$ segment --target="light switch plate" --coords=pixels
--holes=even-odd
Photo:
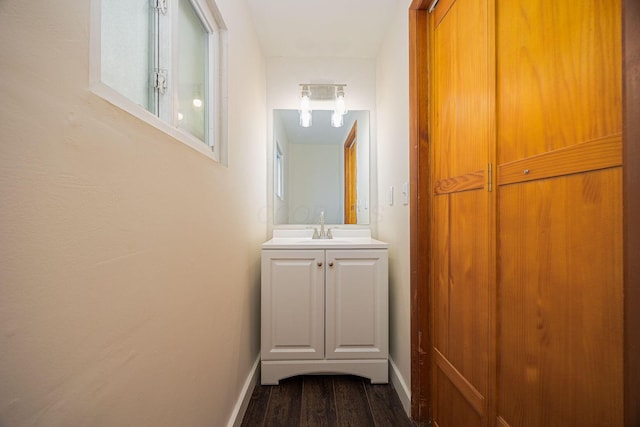
[[[388,200],[389,206],[393,206],[394,202],[394,187],[392,186],[389,187]]]
[[[409,186],[408,182],[405,182],[402,187],[403,200],[403,204],[406,205],[410,204],[409,203]]]

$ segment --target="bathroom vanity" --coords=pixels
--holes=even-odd
[[[278,384],[280,379],[302,374],[352,374],[368,378],[374,383],[388,383],[388,244],[371,238],[369,229],[333,229],[333,239],[312,239],[312,229],[276,229],[272,240],[262,244],[261,326],[261,384]]]

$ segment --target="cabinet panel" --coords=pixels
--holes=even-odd
[[[327,250],[326,255],[327,268],[326,273],[326,359],[351,359],[386,358],[388,354],[388,300],[387,271],[387,252],[383,250],[353,251]]]
[[[323,359],[324,352],[324,250],[310,250],[308,251],[264,251],[262,259],[262,339],[262,360],[309,359]]]

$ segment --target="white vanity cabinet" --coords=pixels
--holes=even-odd
[[[262,251],[261,334],[262,384],[277,384],[280,379],[300,374],[323,373],[353,374],[369,378],[375,383],[388,383],[388,258],[386,244],[370,239],[380,245],[341,245],[335,242],[312,244],[301,249],[273,249],[265,244]]]

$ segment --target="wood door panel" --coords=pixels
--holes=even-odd
[[[441,427],[488,425],[487,396],[491,387],[489,377],[489,344],[492,335],[489,318],[490,294],[489,272],[490,258],[490,213],[491,194],[487,190],[487,171],[492,143],[492,127],[493,89],[491,73],[493,57],[490,47],[489,0],[452,0],[440,2],[431,17],[432,39],[431,61],[435,85],[431,86],[433,97],[431,140],[432,226],[430,230],[431,254],[431,289],[433,301],[432,352],[434,419]]]
[[[498,164],[514,161],[571,145],[621,133],[621,128],[621,8],[619,0],[597,0],[534,2],[526,0],[504,0],[497,3],[497,85]]]
[[[511,426],[538,427],[577,425],[584,426],[622,426],[622,240],[621,167],[612,169],[499,187],[499,293],[498,388],[498,415]]]
[[[435,111],[435,122],[432,141],[434,148],[433,176],[434,182],[452,177],[459,176],[486,169],[491,121],[491,99],[488,68],[489,40],[487,25],[487,1],[475,0],[456,0],[434,32],[433,75],[438,84],[433,87]]]
[[[433,198],[433,215],[434,223],[439,225],[431,230],[432,235],[431,256],[431,269],[433,300],[433,347],[437,349],[445,355],[449,354],[448,340],[449,342],[449,264],[449,196],[443,196]]]
[[[484,416],[486,412],[486,400],[484,396],[438,351],[436,349],[434,352],[435,365],[438,370],[444,374],[447,378],[456,388],[478,415]]]
[[[456,386],[453,384],[441,370],[437,369],[433,379],[438,392],[434,397],[433,417],[434,425],[440,427],[478,427],[484,425],[483,418],[476,412]]]
[[[434,25],[436,28],[444,18],[449,10],[456,0],[440,0],[438,6],[434,11]]]
[[[344,161],[344,224],[357,224],[357,162],[357,120],[353,125],[346,139],[343,147]]]
[[[448,380],[465,397],[466,404],[473,408],[482,418],[486,413],[486,395],[488,390],[489,312],[490,285],[488,280],[489,252],[489,230],[486,224],[489,217],[489,194],[484,190],[467,191],[434,198],[434,219],[440,225],[433,230],[434,235],[432,264],[434,299],[434,350],[435,368],[447,375]],[[446,393],[437,383],[434,388],[434,395]]]
[[[446,355],[449,362],[478,390],[484,395],[487,389],[488,362],[487,351],[489,331],[489,294],[488,271],[489,266],[488,193],[484,190],[457,193],[450,196],[449,242],[449,304],[450,314],[448,322],[449,343]]]

